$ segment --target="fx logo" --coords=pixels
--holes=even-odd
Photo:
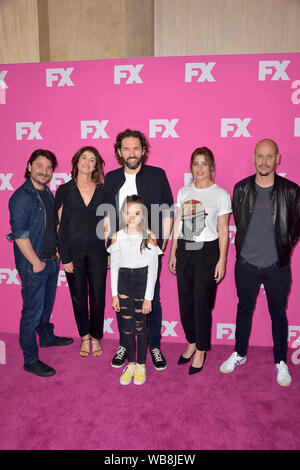
[[[178,336],[174,330],[178,322],[176,321],[172,321],[170,322],[166,321],[162,321],[162,325],[165,327],[165,331],[162,334],[162,336],[166,337],[167,336],[177,337]]]
[[[6,90],[8,87],[4,79],[5,79],[6,75],[8,71],[4,70],[3,70],[1,71],[0,72],[0,104],[6,104]]]
[[[225,137],[225,139],[228,135],[228,132],[234,132],[233,136],[231,137],[251,137],[251,136],[247,128],[251,120],[251,118],[246,118],[242,119],[238,118],[222,118],[221,121],[221,137]]]
[[[157,132],[161,133],[162,132],[161,138],[169,138],[167,137],[177,138],[179,137],[176,132],[175,129],[176,124],[178,123],[179,119],[170,119],[172,120],[164,119],[150,119],[149,122],[149,137],[151,138],[155,138]]]
[[[28,135],[27,140],[43,140],[43,138],[39,132],[39,129],[42,123],[43,122],[37,122],[35,123],[31,122],[17,122],[16,125],[16,139],[19,140],[23,140],[23,135]]]
[[[53,173],[53,175],[50,184],[50,190],[56,190],[57,188],[57,186],[59,186],[64,183],[67,183],[71,178],[71,174],[63,173]]]
[[[265,81],[267,75],[272,75],[271,79],[272,81],[283,80],[290,80],[290,79],[286,72],[286,69],[290,62],[290,60],[285,60],[281,62],[279,61],[259,61],[259,81]],[[274,70],[275,68],[275,72],[274,74]]]
[[[20,285],[20,283],[18,279],[17,278],[18,273],[17,269],[1,268],[0,269],[0,284],[2,284],[4,280],[4,284],[9,285],[11,284]]]
[[[294,136],[296,137],[300,137],[300,118],[295,118],[294,125]]]
[[[219,339],[223,339],[223,336],[226,335],[226,339],[229,340],[231,340],[235,338],[235,334],[236,326],[235,324],[223,323],[218,323],[217,326],[216,338]]]
[[[119,84],[121,83],[121,79],[126,79],[126,84],[134,84],[132,83],[142,84],[143,82],[139,74],[144,64],[139,64],[135,66],[133,65],[118,65],[114,66],[114,84]]]
[[[62,68],[56,68],[46,69],[46,87],[51,87],[53,86],[53,82],[58,82],[56,87],[69,86],[74,86],[74,84],[71,79],[70,76],[74,68],[70,67],[66,69]]]
[[[234,224],[233,226],[229,226],[229,236],[230,244],[234,244],[235,241],[236,227]]]
[[[288,341],[291,341],[293,338],[293,342],[295,341],[300,342],[300,326],[289,326],[288,329]]]
[[[11,184],[10,182],[11,176],[12,178],[13,173],[8,173],[6,174],[0,173],[0,180],[1,178],[0,186],[0,190],[12,190],[14,189]]]
[[[112,318],[107,318],[105,319],[104,320],[104,324],[103,331],[104,333],[113,334],[114,332],[112,328],[111,327],[111,323],[112,323],[114,319]]]
[[[105,128],[109,121],[107,120],[97,121],[99,120],[92,120],[90,121],[81,121],[81,137],[82,139],[86,139],[88,138],[88,134],[92,134],[92,138],[95,139],[101,138],[105,139],[109,138],[105,130]]]
[[[210,82],[214,82],[215,80],[211,72],[216,63],[214,62],[209,62],[208,64],[204,63],[186,63],[185,66],[185,82],[192,82],[192,77],[198,77],[197,82],[202,82],[206,81]]]
[[[6,346],[4,341],[0,340],[0,364],[6,364]]]
[[[65,285],[65,286],[69,286],[68,285],[66,277],[66,274],[64,270],[59,270],[57,285],[59,287],[61,287],[62,283],[66,284]]]
[[[184,173],[184,186],[186,186],[190,185],[192,178],[192,174],[190,173]]]

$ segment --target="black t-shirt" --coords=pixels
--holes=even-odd
[[[46,214],[46,224],[44,236],[43,241],[43,245],[42,250],[39,256],[42,259],[47,259],[51,257],[56,254],[57,246],[57,242],[56,227],[57,223],[56,214],[55,208],[53,203],[50,199],[49,195],[46,189],[44,190],[37,190],[40,197],[42,201]]]
[[[60,255],[63,265],[72,261],[72,254],[83,252],[94,252],[100,254],[106,254],[104,238],[103,221],[101,225],[102,216],[97,216],[96,213],[98,206],[104,203],[104,193],[103,186],[96,186],[92,198],[86,207],[75,181],[72,180],[67,183],[60,186],[57,191],[55,197],[55,207],[57,211],[62,207],[62,213],[58,235]],[[98,230],[98,235],[95,231]]]

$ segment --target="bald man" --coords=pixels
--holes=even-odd
[[[276,174],[276,166],[279,162],[280,156],[277,144],[272,139],[263,139],[257,143],[253,156],[254,163],[256,168],[256,174],[242,180],[235,185],[233,195],[233,212],[236,225],[236,233],[235,242],[237,259],[235,266],[235,278],[238,300],[235,337],[236,341],[234,353],[220,366],[220,371],[224,373],[233,372],[237,366],[245,363],[252,322],[252,318],[257,297],[261,284],[264,285],[272,324],[273,352],[278,385],[289,386],[292,380],[286,363],[288,328],[286,312],[287,299],[291,282],[290,258],[292,250],[299,237],[300,229],[300,190],[297,184]]]

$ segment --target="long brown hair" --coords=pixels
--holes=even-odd
[[[144,200],[138,195],[132,195],[126,197],[122,205],[121,212],[122,213],[121,228],[123,228],[126,226],[123,214],[125,211],[126,205],[132,203],[140,204],[142,212],[142,218],[140,224],[140,230],[143,238],[140,246],[140,250],[141,254],[144,248],[151,249],[148,247],[149,241],[149,234],[150,236],[148,225],[148,211]]]
[[[105,163],[99,152],[95,147],[90,146],[86,146],[79,149],[75,154],[72,159],[72,167],[71,176],[76,182],[78,174],[78,163],[79,159],[84,152],[88,151],[93,153],[96,159],[96,165],[91,177],[92,181],[98,186],[103,185],[105,176],[104,171],[104,167]]]

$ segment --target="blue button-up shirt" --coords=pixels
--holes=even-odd
[[[35,253],[39,256],[43,246],[43,241],[46,224],[46,213],[42,202],[37,191],[29,178],[14,192],[9,201],[10,223],[12,232],[6,236],[9,240],[24,239],[28,238],[30,240]],[[23,255],[15,242],[14,243],[14,251],[16,268],[19,270],[28,270],[32,273],[32,265]],[[51,192],[46,185],[45,189],[48,193],[54,206],[54,198]]]

